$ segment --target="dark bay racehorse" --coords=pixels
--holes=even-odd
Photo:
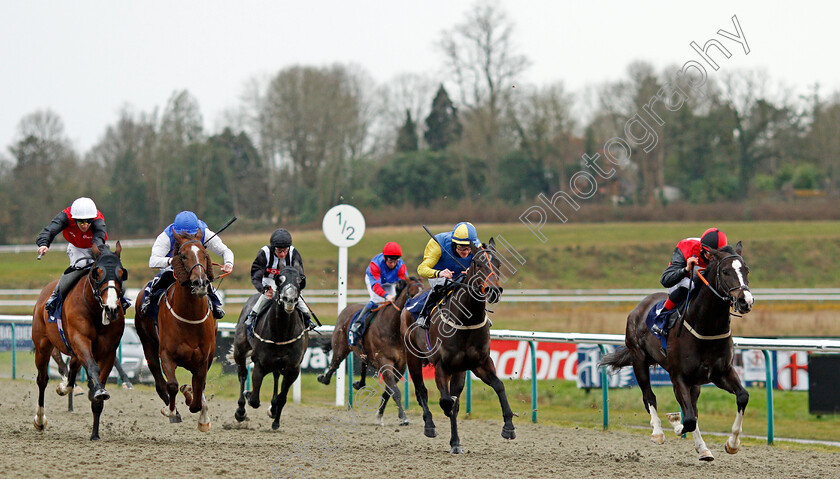
[[[157,321],[136,311],[135,324],[151,372],[154,378],[157,392],[166,405],[160,410],[163,415],[170,418],[170,422],[181,422],[181,417],[175,406],[179,385],[175,372],[176,367],[183,367],[192,373],[192,384],[180,387],[191,413],[199,412],[198,429],[203,432],[210,430],[210,422],[204,390],[207,372],[212,362],[216,343],[216,321],[212,314],[207,294],[213,279],[213,272],[210,258],[202,242],[203,233],[200,231],[195,235],[173,233],[175,244],[172,259],[173,272],[176,281],[160,296]],[[142,304],[144,291],[140,291],[136,304]]]
[[[237,421],[244,421],[247,415],[245,408],[246,399],[252,408],[257,408],[261,405],[259,397],[262,382],[265,375],[272,372],[274,379],[274,387],[268,415],[273,418],[272,428],[277,431],[282,410],[286,403],[288,391],[300,374],[300,366],[309,341],[309,336],[302,317],[296,307],[300,294],[301,277],[297,268],[290,266],[283,269],[276,280],[275,294],[269,308],[256,321],[253,339],[249,340],[244,322],[260,294],[254,294],[243,306],[236,329],[232,353],[227,357],[237,365],[240,385],[240,394],[235,417]],[[245,386],[248,372],[246,363],[249,355],[254,363],[252,374],[252,391],[246,393]],[[278,395],[279,374],[283,374],[282,385]]]
[[[352,385],[358,390],[365,386],[366,370],[368,365],[373,366],[382,376],[385,386],[376,419],[382,424],[384,410],[389,398],[393,398],[398,407],[399,425],[408,425],[409,421],[402,407],[401,395],[397,384],[406,368],[405,347],[400,330],[400,314],[408,299],[417,295],[423,290],[423,283],[418,277],[409,277],[408,281],[400,280],[396,288],[396,299],[391,303],[383,303],[362,339],[362,347],[348,345],[348,329],[350,320],[355,313],[364,307],[365,303],[349,305],[338,315],[331,342],[333,354],[330,364],[322,374],[318,376],[318,381],[324,384],[329,384],[332,375],[347,356],[353,352],[362,358],[362,379]]]
[[[658,364],[670,373],[676,398],[682,409],[684,417],[680,424],[680,413],[667,414],[677,436],[692,431],[695,447],[700,460],[710,461],[714,458],[703,440],[697,425],[697,402],[702,385],[710,382],[736,396],[737,412],[731,433],[724,446],[727,453],[736,454],[739,448],[743,417],[749,398],[732,364],[734,346],[731,336],[730,307],[734,306],[735,311],[742,314],[751,311],[754,300],[748,286],[748,268],[741,255],[742,247],[739,241],[735,248],[727,246],[718,251],[712,250],[712,259],[704,273],[697,273],[693,279],[698,286],[692,291],[689,306],[682,320],[668,333],[667,352],[662,350],[660,340],[648,330],[645,319],[650,309],[668,296],[663,293],[652,294],[645,298],[628,316],[625,339],[626,347],[605,356],[600,363],[616,369],[632,364],[639,386],[643,393],[643,402],[651,417],[650,423],[653,428],[651,440],[658,445],[664,443],[664,435],[658,415],[656,398],[651,388],[649,367]]]
[[[497,255],[493,238],[480,248],[472,246],[473,259],[462,281],[457,284],[443,304],[435,309],[430,316],[431,326],[428,332],[416,326],[412,315],[405,309],[401,315],[401,332],[405,340],[408,368],[415,387],[417,400],[423,409],[424,432],[427,437],[433,437],[437,435],[431,413],[428,407],[428,392],[422,379],[422,368],[424,364],[433,364],[435,369],[435,380],[441,395],[440,406],[451,423],[450,453],[457,454],[462,452],[457,431],[457,416],[459,409],[459,397],[465,384],[466,371],[471,371],[497,393],[501,405],[504,422],[502,438],[515,439],[515,429],[512,421],[513,413],[509,405],[504,386],[496,374],[495,366],[490,356],[489,320],[486,315],[486,303],[497,303],[502,293],[499,275],[500,260]]]
[[[71,357],[69,381],[63,388],[59,385],[59,394],[74,391],[76,374],[82,365],[88,372],[88,393],[94,418],[91,440],[98,440],[100,416],[104,406],[103,401],[111,397],[104,387],[116,359],[116,354],[125,325],[124,314],[120,299],[123,294],[123,283],[129,275],[120,262],[121,245],[117,241],[115,251],[111,252],[106,244],[101,248],[93,245],[94,262],[88,274],[71,289],[62,305],[61,331],[57,322],[49,323],[44,306],[55,286],[56,281],[51,282],[41,291],[33,312],[32,338],[35,348],[35,359],[39,392],[37,412],[34,421],[35,428],[41,432],[47,423],[44,411],[44,393],[48,380],[48,366],[54,348]]]

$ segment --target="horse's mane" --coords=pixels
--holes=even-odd
[[[180,284],[185,285],[189,282],[189,278],[187,270],[179,254],[175,251],[173,254],[172,259],[173,275]],[[205,251],[205,268],[208,279],[211,283],[214,279],[214,275],[211,258]],[[196,238],[189,236],[188,240],[194,239]]]

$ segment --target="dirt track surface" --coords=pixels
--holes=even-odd
[[[642,435],[561,428],[531,424],[527,418],[514,418],[518,438],[507,442],[500,437],[502,421],[461,420],[460,429],[465,455],[449,455],[449,422],[437,407],[433,408],[439,435],[435,439],[424,438],[416,404],[408,411],[412,425],[398,428],[393,404],[386,410],[385,427],[376,425],[373,412],[357,411],[354,417],[343,409],[287,404],[279,432],[271,431],[265,400],[260,410],[247,409],[250,420],[239,427],[233,418],[235,401],[210,399],[212,429],[204,434],[196,429],[197,415],[189,414],[179,396],[179,407],[185,422],[172,425],[158,413],[162,403],[150,390],[124,391],[110,384],[111,399],[105,403],[99,442],[89,442],[92,417],[86,396],[76,396],[76,413],[66,412],[66,399],[55,395],[55,380],[48,384],[46,403],[47,429],[38,433],[32,425],[38,389],[32,380],[0,380],[0,476],[5,477],[294,477],[433,477],[464,477],[468,478],[515,477],[695,477],[735,478],[756,477],[815,478],[840,477],[840,453],[789,451],[767,446],[744,446],[736,456],[723,452],[723,437],[704,436],[716,459],[710,463],[698,462],[691,440],[668,434],[664,446],[654,446]]]

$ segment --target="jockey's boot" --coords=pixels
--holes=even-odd
[[[45,304],[45,309],[49,314],[51,316],[55,315],[55,311],[57,306],[58,300],[57,302],[58,294],[58,287],[57,285],[54,291],[53,291]]]
[[[244,322],[244,325],[250,329],[256,320],[258,315],[256,311],[252,309],[248,314]]]
[[[654,319],[653,323],[650,329],[652,333],[661,336],[667,336],[668,330],[668,325],[670,316],[676,309],[666,309],[663,307],[657,314]]]
[[[361,339],[359,334],[361,327],[361,321],[355,321],[350,327],[348,333],[348,344],[351,346],[357,346]]]
[[[296,306],[304,322],[305,329],[308,331],[314,330],[318,326],[313,322],[311,314],[306,305],[302,301],[298,301]]]
[[[208,287],[208,296],[210,299],[212,312],[214,319],[221,319],[225,316],[225,312],[222,306],[221,301],[217,294],[215,289],[212,285]]]
[[[66,296],[71,286],[78,278],[80,274],[77,269],[71,266],[66,269],[61,276],[58,281],[55,288],[45,304],[45,308],[52,317],[55,313],[59,302],[57,298]]]
[[[125,313],[132,305],[131,301],[126,298],[125,296],[121,296],[120,299],[121,304],[123,308],[123,312]]]
[[[415,323],[416,324],[423,329],[428,330],[430,327],[430,322],[429,317],[430,313],[428,310],[434,305],[437,300],[438,292],[438,287],[436,286],[428,294]]]

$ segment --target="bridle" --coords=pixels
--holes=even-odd
[[[725,296],[719,292],[715,286],[714,288],[698,270],[697,274],[703,283],[720,299],[731,306],[738,300],[731,293],[736,290],[742,292],[747,291],[751,291],[747,285],[738,285],[728,289]],[[722,262],[730,258],[740,259],[744,265],[743,258],[737,254],[730,254],[717,261],[715,271],[714,281],[717,286],[722,284],[720,271]]]
[[[191,275],[193,270],[197,267],[204,268],[205,272],[205,276],[210,277],[207,273],[206,265],[201,261],[197,261],[186,273],[187,281]],[[198,240],[190,240],[183,243],[179,246],[177,253],[180,257],[182,248],[187,245],[193,243],[197,243],[202,245],[202,249],[204,246],[202,242]]]

